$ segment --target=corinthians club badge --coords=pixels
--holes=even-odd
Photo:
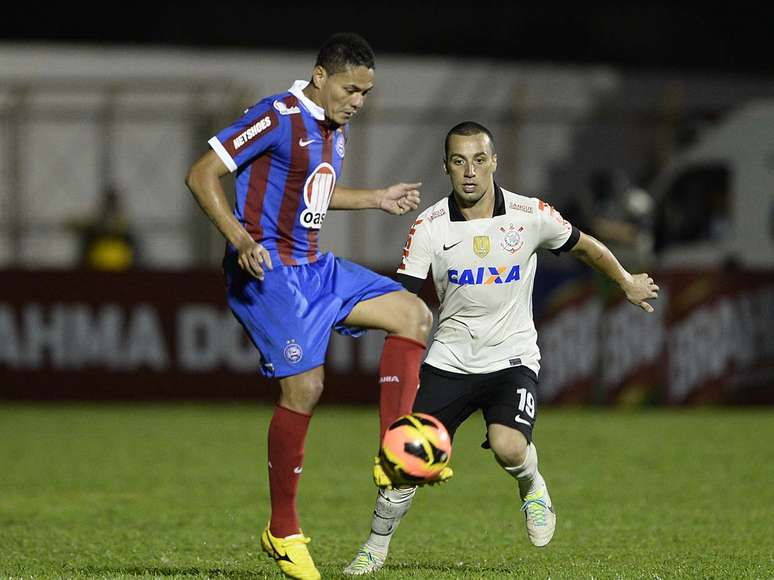
[[[501,248],[512,254],[518,251],[523,246],[524,242],[520,234],[520,233],[525,228],[521,227],[515,228],[514,224],[509,224],[508,228],[502,227],[499,228],[504,235],[503,239],[500,245]]]

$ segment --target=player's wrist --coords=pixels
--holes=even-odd
[[[620,287],[624,292],[628,294],[628,290],[632,287],[633,283],[633,277],[627,270],[623,270],[618,281],[617,281]]]
[[[244,229],[240,227],[241,231],[238,230],[229,235],[226,236],[231,245],[238,250],[242,250],[252,245],[255,241]]]
[[[384,203],[387,199],[387,192],[386,188],[380,188],[378,189],[372,190],[372,203],[371,207],[376,209],[380,209],[385,210]]]

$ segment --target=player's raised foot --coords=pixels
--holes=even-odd
[[[554,534],[556,523],[556,517],[550,497],[544,481],[541,485],[525,496],[521,509],[525,513],[527,533],[532,544],[538,547],[546,546],[551,540]]]
[[[445,466],[441,471],[435,478],[420,483],[417,485],[431,485],[442,484],[448,481],[454,474],[453,469],[449,466]]]
[[[397,486],[432,485],[444,483],[454,475],[452,468],[448,466],[444,467],[440,473],[436,477],[431,480],[421,481],[414,480],[408,481],[409,480],[392,481],[385,471],[378,456],[377,455],[374,459],[373,475],[373,479],[376,486],[391,489]]]
[[[374,459],[373,475],[373,479],[376,486],[391,489],[394,484],[393,483],[384,470],[381,463],[380,459],[377,455]]]
[[[384,564],[387,557],[387,553],[383,553],[371,547],[366,544],[359,550],[352,561],[342,572],[346,575],[356,576],[370,574],[379,570]]]
[[[267,526],[261,536],[261,544],[264,551],[277,562],[282,572],[290,578],[301,580],[320,580],[321,576],[314,563],[309,553],[307,546],[311,539],[301,533],[281,538],[274,537]]]

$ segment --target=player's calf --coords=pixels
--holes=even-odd
[[[344,574],[351,575],[361,575],[373,573],[380,569],[385,563],[389,550],[390,541],[401,520],[409,510],[417,488],[413,486],[390,489],[379,488],[371,524],[371,532],[364,545],[360,548],[350,564],[344,570]]]

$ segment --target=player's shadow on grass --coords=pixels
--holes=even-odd
[[[265,576],[256,571],[211,569],[191,567],[167,567],[117,566],[115,567],[86,567],[71,570],[76,573],[86,575],[120,575],[161,577],[166,576],[183,576],[240,579],[251,579],[264,578]]]

